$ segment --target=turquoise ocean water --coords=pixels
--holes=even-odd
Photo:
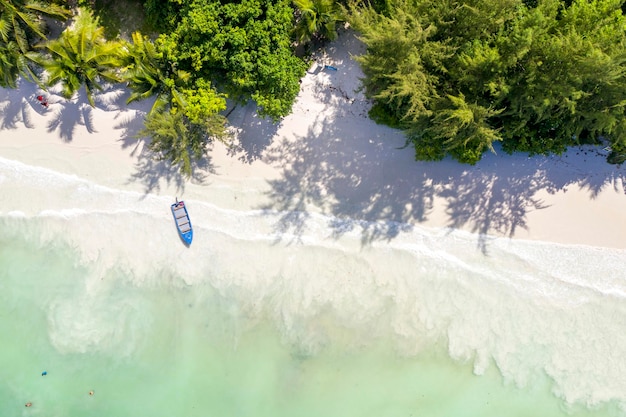
[[[339,220],[311,215],[301,236],[289,236],[272,232],[281,213],[226,210],[202,200],[186,200],[197,233],[190,249],[178,241],[169,213],[170,198],[104,188],[81,179],[1,159],[0,172],[0,416],[274,416],[626,416],[626,283],[623,250],[489,238],[486,253],[477,247],[477,236],[457,231],[410,228],[392,240],[363,245],[357,228],[337,239],[328,225]]]

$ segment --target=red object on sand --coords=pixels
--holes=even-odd
[[[38,95],[37,98],[37,99],[43,107],[48,107],[48,102],[46,101],[42,95]]]

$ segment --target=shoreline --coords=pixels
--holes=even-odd
[[[37,85],[22,82],[17,90],[0,89],[0,157],[73,175],[111,188],[206,201],[227,209],[240,210],[274,210],[286,213],[316,211],[333,217],[459,229],[477,234],[480,248],[488,244],[480,235],[626,249],[626,167],[607,164],[602,148],[589,146],[572,148],[560,156],[494,155],[488,152],[476,166],[462,165],[449,159],[437,162],[416,162],[411,147],[402,149],[405,139],[401,132],[375,123],[367,118],[368,102],[358,88],[362,72],[350,56],[361,47],[354,35],[349,31],[327,47],[302,79],[301,90],[291,114],[276,125],[258,117],[252,105],[238,107],[229,117],[234,133],[230,147],[218,142],[212,144],[205,166],[197,168],[191,180],[186,181],[166,162],[154,161],[144,154],[143,143],[132,138],[141,129],[142,115],[149,107],[148,101],[125,106],[127,92],[117,85],[97,97],[97,108],[91,109],[82,96],[68,102],[52,92],[48,94],[49,108],[43,109],[36,99]],[[391,227],[387,230],[363,230],[364,241],[393,239],[399,231]],[[285,218],[282,231],[301,234],[301,218]],[[46,202],[34,199],[31,210],[46,210]],[[19,209],[6,200],[2,213]],[[338,70],[328,70],[323,65],[331,65]]]

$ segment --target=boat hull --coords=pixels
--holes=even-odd
[[[186,206],[184,201],[180,201],[171,205],[171,209],[180,238],[181,238],[186,245],[191,245],[193,238],[193,230]]]

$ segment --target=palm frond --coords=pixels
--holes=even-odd
[[[45,34],[43,32],[42,23],[36,16],[31,13],[16,10],[15,14],[19,17],[22,22],[33,32],[37,34],[40,38],[45,38]]]
[[[9,40],[8,36],[10,32],[10,25],[8,21],[4,19],[3,15],[0,19],[0,38],[5,42],[9,42]]]
[[[37,2],[32,1],[25,5],[25,9],[26,8],[30,10],[47,16],[55,19],[64,21],[71,16],[71,12],[67,9],[59,5],[52,3],[48,3],[44,4]]]

